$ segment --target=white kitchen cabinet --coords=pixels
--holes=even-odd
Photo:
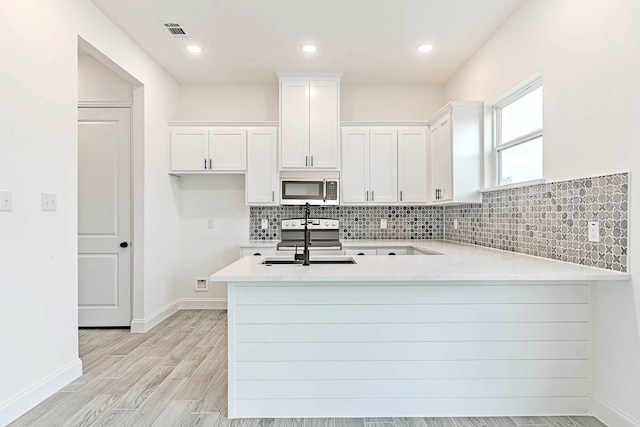
[[[481,195],[479,191],[481,183],[481,161],[483,104],[479,102],[453,102],[448,104],[433,117],[429,122],[431,154],[431,189],[430,200],[437,204],[460,203],[481,203]]]
[[[357,256],[376,255],[378,251],[374,248],[353,248],[351,249],[345,249],[345,255],[350,256]]]
[[[262,248],[241,248],[240,253],[240,257],[249,256],[276,256],[276,247],[270,248]]]
[[[370,204],[393,203],[397,202],[397,133],[395,129],[383,128],[369,128],[347,127],[342,130],[342,175],[341,179],[342,193],[342,203],[347,204]]]
[[[427,203],[428,199],[429,188],[428,185],[430,164],[428,154],[428,139],[427,128],[423,126],[418,126],[414,127],[398,128],[398,202],[405,204]]]
[[[234,127],[176,126],[171,128],[171,171],[178,172],[198,172],[203,173],[219,171],[234,172],[246,172],[246,129]]]
[[[265,127],[263,128],[251,128],[247,129],[247,172],[245,182],[245,187],[246,201],[247,205],[277,205],[279,198],[279,186],[277,152],[277,127]]]
[[[280,139],[281,169],[298,168],[333,169],[338,168],[339,140],[339,75],[335,74],[325,75],[309,75],[289,73],[278,73],[280,80]]]
[[[393,248],[387,248],[389,247],[385,248],[379,248],[376,250],[376,254],[379,255],[408,255],[410,251],[406,248],[401,248],[397,247]]]

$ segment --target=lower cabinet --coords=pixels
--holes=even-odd
[[[248,256],[275,256],[276,254],[276,249],[274,248],[242,248],[240,251],[240,255],[241,257]]]
[[[355,248],[357,249],[346,249],[345,251],[345,255],[352,256],[374,255],[377,255],[377,250],[375,249],[359,249]]]
[[[403,247],[372,248],[368,248],[355,248],[345,249],[345,255],[352,256],[378,255],[410,255],[410,249]]]

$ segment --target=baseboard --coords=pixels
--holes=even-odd
[[[640,421],[633,419],[632,417],[615,407],[610,403],[598,395],[594,395],[592,405],[592,415],[594,416],[608,426],[615,427],[640,427]]]
[[[37,384],[31,387],[10,400],[0,405],[0,426],[6,425],[13,421],[82,375],[82,361],[78,358],[67,366],[49,376]]]
[[[227,309],[227,298],[209,298],[205,299],[189,298],[183,298],[178,300],[180,303],[180,309],[213,309],[222,310]]]
[[[180,305],[179,300],[176,300],[157,311],[145,319],[136,319],[132,320],[130,329],[131,333],[146,333],[180,309]]]
[[[182,298],[176,300],[157,311],[147,318],[143,319],[134,319],[131,323],[131,333],[146,333],[176,312],[181,309],[227,309],[227,298]]]

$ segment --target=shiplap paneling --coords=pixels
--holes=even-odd
[[[588,360],[483,360],[405,361],[391,360],[393,361],[333,361],[275,362],[236,362],[236,380],[297,380],[372,379],[403,379],[490,378],[498,379],[503,378],[523,379],[532,378],[587,378],[589,366]]]
[[[233,322],[229,330],[234,362],[230,386],[230,417],[423,416],[562,414],[584,414],[588,412],[589,290],[587,284],[515,284],[427,283],[287,284],[271,283],[230,285],[230,309]]]

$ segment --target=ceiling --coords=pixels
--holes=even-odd
[[[306,70],[343,72],[344,83],[387,84],[444,83],[525,0],[92,0],[97,5],[161,66],[180,83],[272,83],[277,81],[275,71],[295,71]],[[188,40],[173,38],[161,23],[166,21],[179,21],[189,36]],[[320,47],[314,55],[301,52],[301,45],[314,41]],[[185,49],[187,44],[197,44],[205,50],[196,56]],[[433,44],[433,51],[423,54],[415,49],[423,43]]]

